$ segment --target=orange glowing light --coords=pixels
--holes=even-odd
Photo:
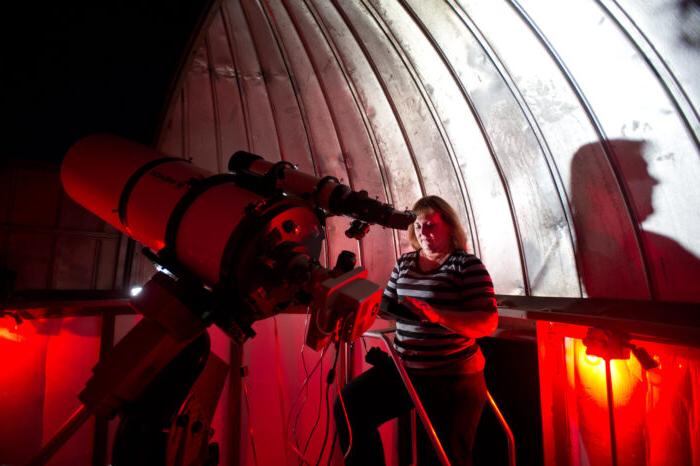
[[[18,333],[17,331],[19,327],[18,323],[21,322],[21,319],[14,320],[9,317],[15,315],[16,311],[12,310],[6,310],[2,312],[7,315],[2,316],[7,318],[7,320],[0,321],[1,322],[6,322],[6,326],[0,326],[0,339],[4,340],[18,343],[24,341],[24,336]]]
[[[581,340],[572,338],[574,344],[566,345],[567,352],[574,351],[573,359],[576,375],[575,380],[599,406],[607,406],[606,377],[605,363],[602,358],[586,354],[586,349]],[[615,406],[625,405],[629,400],[636,385],[640,380],[639,374],[641,367],[634,357],[627,360],[611,360],[610,365],[611,375],[614,397],[613,399]]]
[[[0,339],[4,339],[5,340],[19,343],[20,342],[24,341],[24,337],[6,328],[0,328]]]

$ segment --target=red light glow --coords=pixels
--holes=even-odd
[[[659,365],[654,369],[644,370],[634,354],[627,360],[613,359],[610,366],[613,397],[614,432],[617,446],[617,464],[627,466],[686,465],[695,464],[700,428],[700,402],[698,378],[700,371],[700,348],[632,340],[629,344],[643,347]],[[538,344],[545,466],[612,465],[610,440],[611,426],[606,386],[605,359],[588,355],[582,341],[586,333],[587,327],[538,321]]]
[[[3,335],[10,334],[11,338],[0,337],[0,360],[3,364],[2,380],[0,394],[0,464],[25,464],[57,430],[70,413],[80,404],[77,396],[97,359],[99,351],[100,319],[95,317],[69,319],[26,320],[14,329],[16,322],[12,319],[0,319],[0,331]],[[55,456],[50,464],[88,464],[90,460],[90,445],[93,426],[91,420]]]

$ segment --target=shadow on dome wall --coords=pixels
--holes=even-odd
[[[615,166],[611,167],[599,149],[599,144],[588,144],[580,148],[573,157],[571,169],[571,198],[573,219],[577,237],[576,253],[583,285],[589,298],[651,299],[694,302],[700,300],[700,290],[697,286],[700,260],[672,238],[645,229],[642,223],[654,213],[653,198],[654,188],[660,183],[649,172],[643,153],[645,142],[630,140],[610,140],[608,146],[613,155]],[[622,192],[617,181],[612,174],[611,168],[618,171],[626,192]]]

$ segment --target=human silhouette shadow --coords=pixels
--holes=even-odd
[[[610,140],[607,145],[612,160],[608,159],[600,143],[585,144],[574,154],[571,167],[571,206],[576,235],[576,254],[583,286],[588,297],[694,302],[700,302],[700,259],[672,238],[645,229],[642,223],[654,213],[653,198],[654,188],[660,183],[649,173],[644,154],[645,141],[625,140]],[[620,174],[618,182],[614,169]]]

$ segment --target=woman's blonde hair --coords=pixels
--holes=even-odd
[[[456,211],[443,199],[437,196],[429,195],[417,200],[412,209],[416,215],[434,212],[437,212],[450,228],[452,235],[452,245],[454,249],[466,250],[466,234],[460,222]],[[412,247],[416,250],[421,248],[415,233],[413,222],[408,228],[408,238]]]

